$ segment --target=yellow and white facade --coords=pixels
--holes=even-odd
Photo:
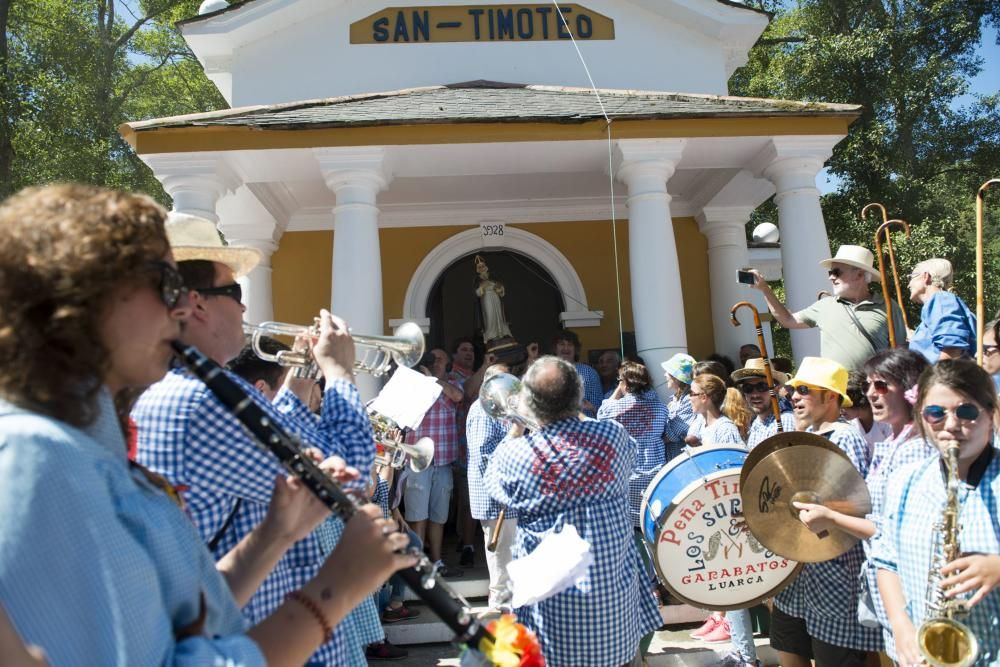
[[[776,278],[782,270],[797,277],[786,284],[790,308],[805,307],[827,282],[818,261],[830,256],[815,177],[858,113],[856,106],[726,98],[726,82],[765,27],[768,16],[725,0],[608,0],[562,5],[564,24],[552,4],[383,3],[378,0],[247,0],[227,7],[208,0],[202,15],[182,23],[182,32],[233,110],[126,124],[121,131],[173,198],[175,209],[215,220],[230,243],[258,247],[268,259],[244,280],[249,319],[306,322],[322,307],[330,307],[363,333],[388,333],[397,321],[414,320],[433,332],[428,302],[450,265],[477,252],[503,251],[534,260],[562,296],[558,322],[578,333],[586,349],[617,347],[620,328],[634,332],[639,353],[652,368],[680,350],[700,357],[716,351],[735,357],[739,344],[755,341],[753,326],[731,327],[728,309],[739,300],[755,300],[756,292],[735,282],[736,270],[752,264]],[[779,249],[747,249],[745,226],[753,209],[775,194],[782,242]],[[795,331],[792,338],[797,358],[819,350],[813,331]],[[600,90],[600,98],[590,87],[583,61]],[[577,33],[582,62],[567,34]]]

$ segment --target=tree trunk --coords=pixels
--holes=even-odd
[[[13,192],[14,186],[12,179],[14,154],[13,141],[13,131],[16,101],[13,94],[14,86],[11,80],[9,61],[9,50],[7,32],[8,19],[12,0],[0,0],[0,198],[5,197]]]

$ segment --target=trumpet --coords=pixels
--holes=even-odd
[[[407,322],[396,328],[392,336],[350,334],[362,358],[355,361],[354,370],[378,377],[383,375],[389,370],[391,360],[401,366],[412,367],[421,359],[425,350],[424,336],[420,326],[412,322]],[[269,321],[256,325],[244,323],[243,332],[251,337],[251,345],[255,354],[263,360],[298,369],[306,369],[306,374],[310,374],[315,363],[310,350],[295,350],[281,351],[273,355],[266,352],[260,346],[261,336],[276,336],[295,337],[303,335],[314,337],[318,335],[318,325],[305,326]]]
[[[420,438],[415,444],[403,443],[403,431],[391,418],[371,410],[367,413],[373,430],[376,447],[375,465],[381,468],[387,466],[397,469],[401,469],[408,459],[411,470],[416,473],[422,472],[431,465],[434,454],[434,441],[428,437]]]

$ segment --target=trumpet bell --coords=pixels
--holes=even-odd
[[[410,460],[409,464],[412,471],[416,473],[422,472],[430,466],[433,460],[434,452],[434,443],[432,439],[428,437],[422,437],[414,445],[401,445],[401,449],[405,450]]]
[[[518,411],[518,395],[522,387],[522,381],[512,374],[504,373],[497,373],[484,381],[480,389],[479,400],[485,412],[490,416],[496,419],[507,419],[523,425],[532,430],[539,430],[538,424]]]

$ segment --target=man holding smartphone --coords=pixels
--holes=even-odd
[[[890,347],[885,303],[881,295],[873,294],[869,288],[869,283],[879,281],[879,274],[874,268],[874,257],[870,251],[860,246],[844,245],[839,248],[835,257],[819,262],[827,270],[834,298],[821,299],[804,309],[793,313],[778,299],[759,272],[755,270],[748,272],[756,278],[752,286],[763,293],[769,309],[777,322],[787,329],[819,328],[821,335],[820,356],[836,361],[848,369],[860,370],[866,360],[876,352]],[[906,330],[900,307],[892,301],[893,321],[898,343],[902,343]]]

